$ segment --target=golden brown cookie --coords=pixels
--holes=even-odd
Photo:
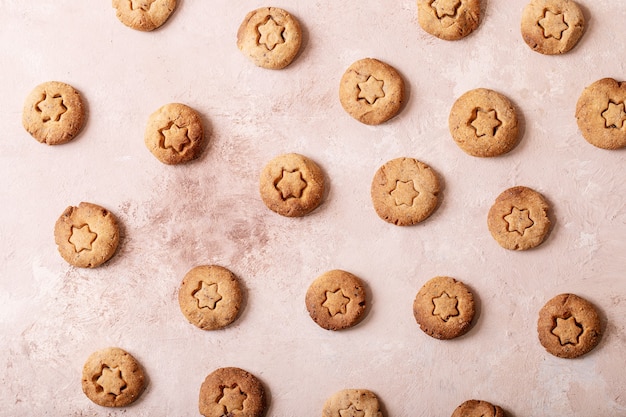
[[[378,125],[395,116],[399,111],[404,98],[404,81],[398,72],[388,64],[372,58],[366,58],[355,62],[346,70],[341,79],[339,90],[339,97],[341,104],[346,112],[355,119],[367,125]]]
[[[505,415],[504,411],[499,407],[488,402],[480,400],[467,400],[456,408],[451,417],[504,417]]]
[[[204,134],[201,119],[198,113],[192,108],[180,103],[170,103],[161,107],[149,117],[144,139],[147,147],[157,159],[166,164],[171,165],[184,163],[199,157],[203,149]]]
[[[506,190],[499,195],[488,213],[488,227],[493,237],[502,247],[512,250],[526,250],[537,246],[543,242],[549,231],[551,223],[548,217],[549,205],[541,194],[529,188],[521,186],[516,186]]]
[[[319,206],[322,201],[325,185],[324,176],[318,165],[308,158],[299,154],[292,153],[281,155],[271,160],[263,169],[260,176],[260,194],[263,201],[268,208],[281,215],[288,217],[300,217],[306,215]]]
[[[176,7],[176,0],[112,0],[112,4],[116,11],[117,18],[125,25],[133,29],[141,31],[151,31],[157,29],[165,23]]]
[[[480,0],[417,0],[418,16],[418,22],[423,29],[430,34],[444,40],[458,40],[465,37],[471,33],[479,26],[480,20]]]
[[[189,322],[204,330],[213,330],[222,328],[233,322],[237,317],[242,301],[241,289],[237,278],[231,271],[220,266],[212,265],[196,266],[188,272],[183,279],[178,294],[180,309]]]
[[[298,21],[285,10],[273,7],[264,7],[252,11],[247,14],[240,26],[237,35],[237,47],[258,66],[269,69],[281,69],[289,65],[296,56],[300,48],[302,40],[302,32]]]
[[[38,142],[54,145],[66,143],[73,139],[82,129],[85,117],[85,113],[81,96],[72,86],[61,82],[49,81],[36,86],[27,97],[23,108],[22,121],[24,127]]]
[[[599,315],[592,303],[574,294],[560,294],[548,301],[540,311],[537,328],[540,342],[549,353],[562,358],[575,358],[590,352],[598,343],[601,336],[601,323]]]
[[[375,211],[383,220],[400,226],[413,225],[426,219],[433,213],[439,203],[439,181],[435,172],[427,165],[413,158],[399,158],[389,161],[379,168],[373,179],[371,187],[371,197]]]
[[[265,392],[262,383],[253,375],[243,369],[232,367],[218,369],[208,375],[201,386],[199,400],[199,412],[206,417],[223,417],[227,416],[238,417],[259,417],[264,415],[266,404]]]
[[[518,120],[516,112],[512,104],[504,95],[489,89],[479,88],[467,92],[457,99],[452,107],[449,117],[449,129],[454,140],[461,149],[472,156],[483,157],[497,156],[508,152],[515,147],[518,142]]]
[[[74,266],[91,268],[99,266],[111,258],[116,251],[119,241],[119,230],[116,218],[110,211],[96,204],[81,202],[78,207],[70,206],[63,212],[56,222],[54,230],[54,237],[60,254],[67,262]]]
[[[532,0],[524,9],[521,22],[521,31],[523,39],[530,48],[540,53],[550,55],[565,53],[572,49],[583,35],[585,24],[584,16],[577,3],[571,0]]]
[[[110,347],[92,353],[84,364],[82,376],[82,389],[86,396],[97,405],[108,407],[124,407],[137,400],[144,390],[146,384],[143,370],[135,358],[124,350],[116,347]]]
[[[337,392],[327,399],[323,408],[322,417],[383,417],[378,398],[373,392],[365,389],[346,389]]]
[[[321,327],[328,330],[339,330],[351,327],[360,321],[366,308],[366,292],[362,281],[354,275],[348,272],[340,270],[331,270],[318,277],[309,287],[307,291],[305,301],[307,309],[312,319]]]

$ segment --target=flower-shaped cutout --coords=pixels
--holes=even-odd
[[[218,402],[218,404],[223,406],[223,412],[224,416],[231,416],[236,411],[244,411],[244,401],[246,400],[247,396],[236,383],[232,387],[224,387],[222,391],[222,395]]]
[[[461,4],[461,0],[435,0],[431,2],[430,6],[434,9],[436,13],[438,18],[440,19],[446,16],[453,17],[456,15],[457,11]]]
[[[375,103],[377,99],[385,97],[385,94],[383,90],[384,82],[383,80],[377,80],[374,76],[370,75],[366,81],[357,84],[359,90],[358,99],[364,99],[371,105]]]
[[[569,344],[576,345],[579,341],[579,337],[583,331],[582,326],[576,322],[575,317],[571,316],[566,319],[557,317],[555,321],[556,323],[555,327],[552,329],[552,333],[559,338],[559,341],[562,346]]]
[[[332,318],[338,314],[346,314],[346,307],[350,301],[350,298],[345,297],[341,289],[334,291],[326,291],[326,300],[322,304],[323,307],[327,308]]]
[[[276,45],[284,43],[283,33],[285,29],[283,26],[277,24],[275,20],[270,16],[266,22],[258,27],[258,31],[260,36],[258,41],[259,45],[264,45],[271,52],[276,46]]]
[[[365,412],[362,410],[358,409],[355,405],[351,404],[348,408],[340,410],[339,411],[340,417],[365,417]]]
[[[605,128],[614,128],[621,129],[623,126],[626,119],[625,105],[624,102],[618,103],[612,102],[614,101],[609,101],[607,108],[601,113],[601,115],[605,121]]]
[[[491,137],[495,136],[498,127],[502,125],[502,122],[498,119],[496,111],[492,109],[487,111],[481,109],[477,109],[475,116],[471,122],[471,126],[475,129],[477,138],[478,137],[488,136]]]
[[[180,127],[174,123],[171,123],[168,127],[163,129],[160,131],[163,136],[162,148],[167,149],[172,149],[177,152],[182,152],[186,146],[192,142],[188,136],[188,129],[185,127]]]
[[[435,316],[439,316],[444,322],[448,321],[450,317],[455,317],[460,314],[457,308],[458,302],[458,297],[451,297],[444,291],[440,296],[432,299],[433,304],[434,308],[432,314]]]
[[[413,180],[406,181],[396,180],[396,187],[389,194],[394,198],[396,206],[405,205],[411,207],[413,205],[415,198],[419,196],[419,192],[415,188]]]
[[[549,37],[559,40],[561,40],[564,31],[570,27],[565,22],[564,13],[554,13],[550,10],[546,10],[543,18],[538,21],[539,26],[543,29],[543,34],[546,39],[551,38]]]
[[[142,10],[146,12],[148,12],[150,9],[152,5],[156,0],[131,0],[131,10]]]
[[[204,281],[200,281],[200,285],[196,291],[191,295],[197,300],[198,308],[208,308],[212,310],[216,309],[216,305],[222,298],[221,294],[218,291],[218,285],[215,283],[208,284]]]
[[[82,225],[84,226],[78,227],[72,226],[69,241],[73,246],[76,253],[80,253],[84,250],[92,250],[92,244],[96,239],[98,235],[92,232],[87,224]]]
[[[44,93],[44,98],[36,104],[36,108],[41,114],[41,118],[44,123],[47,122],[52,121],[56,122],[60,121],[61,117],[68,109],[64,104],[62,96],[58,94],[51,95]]]
[[[507,230],[510,232],[516,232],[520,235],[523,235],[526,230],[534,225],[533,221],[530,217],[530,212],[526,209],[520,209],[516,207],[513,207],[511,213],[504,217],[507,224]]]
[[[303,180],[301,172],[297,169],[293,171],[289,171],[284,169],[283,168],[282,173],[280,180],[276,183],[275,187],[281,194],[283,200],[290,198],[301,198],[303,190],[307,187],[307,183]]]
[[[103,392],[112,394],[118,397],[122,392],[122,391],[127,385],[122,377],[120,369],[118,367],[112,368],[107,367],[109,366],[103,366],[101,375],[97,378],[96,383],[102,388]]]

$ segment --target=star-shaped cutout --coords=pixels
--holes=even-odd
[[[564,31],[568,29],[569,27],[565,22],[563,13],[559,13],[555,14],[549,10],[546,10],[543,18],[538,21],[539,26],[543,29],[543,34],[546,39],[551,37],[560,40]]]
[[[92,250],[92,243],[97,239],[97,234],[91,231],[88,225],[86,224],[80,227],[72,226],[69,241],[74,247],[77,254],[84,250]]]
[[[366,81],[357,84],[359,90],[358,99],[364,99],[371,105],[375,103],[377,99],[382,98],[386,95],[383,90],[384,82],[385,81],[376,79],[374,76],[370,75]]]
[[[446,16],[454,17],[456,14],[458,9],[461,4],[461,0],[433,0],[430,5],[436,12],[438,18],[440,19]]]
[[[149,11],[151,7],[155,0],[130,0],[131,6],[131,10],[135,10],[140,9],[144,11]]]
[[[258,26],[258,31],[260,35],[259,42],[258,40],[259,45],[263,45],[270,51],[274,49],[276,45],[284,43],[285,41],[282,34],[285,29],[284,27],[277,24],[270,16],[266,23]]]
[[[479,109],[477,109],[475,117],[471,122],[471,126],[475,129],[477,137],[489,136],[491,137],[495,136],[497,129],[502,123],[497,117],[497,114],[495,110],[486,111]]]
[[[534,223],[530,216],[529,210],[525,209],[520,209],[516,207],[513,207],[511,213],[504,217],[504,219],[508,225],[507,230],[510,232],[516,232],[520,235],[523,235],[526,230],[534,225]]]
[[[240,387],[235,383],[232,387],[224,387],[222,391],[222,395],[218,402],[218,403],[224,407],[223,411],[224,415],[232,415],[228,413],[232,413],[237,410],[242,411],[245,409],[243,404],[247,397],[247,395],[241,391]]]
[[[166,129],[162,129],[161,132],[164,137],[163,146],[166,149],[172,149],[178,152],[182,152],[183,150],[191,141],[187,135],[188,129],[185,127],[181,128],[174,123],[172,123],[170,127]]]
[[[68,110],[64,104],[62,96],[60,94],[52,95],[45,94],[44,100],[39,101],[36,105],[36,109],[40,111],[41,115],[42,121],[45,122],[51,121],[58,122],[63,114]]]
[[[127,385],[125,381],[123,380],[120,369],[116,367],[112,368],[105,366],[102,370],[101,374],[96,381],[97,384],[101,386],[104,392],[108,394],[112,394],[116,396],[120,395],[122,391]]]
[[[578,339],[580,335],[583,331],[582,327],[576,321],[572,315],[566,319],[560,318],[556,318],[556,326],[552,329],[552,333],[559,338],[559,341],[562,346],[569,344],[575,345],[578,344]]]
[[[396,206],[404,205],[409,206],[413,206],[414,199],[419,195],[419,192],[415,190],[414,184],[412,180],[406,181],[407,182],[398,180],[394,189],[389,194],[394,198]]]
[[[625,104],[622,102],[618,104],[613,102],[614,101],[609,101],[607,109],[600,114],[605,119],[605,128],[616,128],[621,129],[623,126],[626,119]]]
[[[322,306],[327,308],[332,318],[333,317],[338,314],[346,314],[346,307],[350,300],[349,298],[345,297],[341,289],[339,289],[333,292],[331,291],[326,291],[326,300],[322,304]]]
[[[455,297],[451,297],[444,291],[440,296],[432,299],[434,307],[432,314],[435,316],[439,316],[446,323],[450,317],[458,316],[460,314],[457,308],[458,303],[458,299]]]
[[[216,305],[222,298],[218,291],[218,285],[215,283],[208,284],[204,281],[200,281],[200,285],[198,289],[191,294],[196,298],[199,308],[208,308],[212,310],[215,309]]]
[[[365,417],[365,412],[356,408],[355,406],[351,404],[347,409],[344,409],[339,411],[340,417]]]
[[[283,168],[281,177],[279,181],[275,184],[276,189],[281,193],[283,200],[290,198],[301,198],[303,190],[307,187],[307,183],[303,179],[300,171],[297,169],[293,171],[288,171]]]

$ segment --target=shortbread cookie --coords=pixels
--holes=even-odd
[[[116,10],[116,14],[119,20],[125,25],[133,29],[141,31],[151,31],[157,29],[165,23],[176,7],[176,0],[112,0],[112,5]]]
[[[418,21],[421,27],[430,34],[444,40],[458,40],[465,37],[471,33],[479,26],[481,7],[480,0],[417,0],[418,16]]]
[[[189,322],[204,330],[213,330],[222,328],[233,322],[237,317],[242,301],[241,289],[237,278],[231,271],[220,266],[211,265],[193,267],[184,277],[180,287],[178,296],[180,309]]]
[[[560,294],[547,302],[539,312],[538,327],[538,333],[540,342],[549,353],[562,358],[575,358],[590,352],[598,343],[601,336],[601,323],[599,315],[592,303],[574,294]]]
[[[27,97],[23,109],[22,122],[24,127],[37,141],[51,145],[56,145],[66,143],[73,139],[82,129],[85,117],[85,113],[81,96],[72,86],[61,82],[52,81],[37,85]]]
[[[91,354],[84,365],[82,376],[82,389],[86,396],[96,404],[107,407],[124,407],[136,401],[144,390],[146,384],[144,373],[140,365],[134,357],[122,349],[115,347],[110,347]]]
[[[60,254],[67,262],[74,266],[91,268],[99,266],[111,258],[116,251],[119,241],[119,229],[116,218],[110,211],[96,204],[81,202],[78,207],[70,206],[63,212],[56,222],[54,230],[54,237]]]
[[[208,375],[201,386],[199,398],[199,412],[206,417],[222,417],[226,416],[249,417],[259,417],[264,415],[266,406],[265,390],[261,382],[253,375],[243,369],[232,367],[218,369]]]
[[[604,78],[593,83],[586,88],[579,97],[576,108],[576,117],[578,126],[584,138],[594,146],[605,149],[618,149],[626,146],[626,83],[609,78]]]
[[[351,327],[360,321],[366,308],[366,292],[362,281],[354,275],[348,272],[340,270],[331,270],[318,277],[310,286],[307,291],[305,301],[307,309],[312,319],[321,327],[328,330],[339,330]]]
[[[577,44],[583,34],[585,26],[585,21],[583,13],[577,3],[571,0],[532,0],[524,9],[521,22],[521,33],[524,40],[531,49],[540,53],[550,55],[561,54],[569,51]]]
[[[427,334],[438,339],[451,339],[465,334],[470,328],[475,313],[474,298],[472,293],[466,285],[452,278],[442,276],[433,278],[424,284],[415,297],[413,308],[414,317],[422,330]]]
[[[548,217],[549,205],[541,194],[529,188],[521,186],[516,186],[506,190],[499,195],[488,213],[488,227],[493,237],[502,247],[512,250],[526,250],[537,246],[543,242],[549,231],[551,223]]]
[[[322,201],[325,185],[324,176],[318,165],[307,157],[293,153],[281,155],[271,160],[263,169],[260,176],[260,194],[263,201],[268,208],[281,215],[288,217],[300,217],[306,215],[319,206]]]
[[[451,417],[505,417],[505,413],[500,407],[485,401],[479,400],[467,400],[456,408]]]
[[[150,116],[145,133],[145,144],[156,158],[165,164],[172,165],[184,163],[199,157],[203,149],[204,133],[201,119],[198,113],[192,108],[180,103],[170,103],[161,107]]]
[[[300,48],[302,40],[302,32],[298,21],[285,10],[273,7],[264,7],[252,11],[247,14],[240,26],[237,35],[237,47],[258,66],[269,69],[281,69],[289,65],[295,58]]]
[[[437,207],[439,200],[439,181],[435,172],[427,165],[413,158],[398,158],[389,161],[379,168],[373,179],[371,187],[371,198],[375,210],[381,219],[400,226],[412,225],[422,221],[429,217]]]
[[[518,120],[516,112],[512,104],[504,95],[489,89],[479,88],[467,92],[457,99],[452,107],[449,117],[449,129],[454,140],[461,149],[472,156],[483,157],[491,157],[503,154],[514,148],[518,142]]]
[[[354,416],[367,417],[383,417],[378,398],[373,392],[365,389],[346,389],[337,392],[327,399],[324,405],[322,413],[322,417],[350,417]]]

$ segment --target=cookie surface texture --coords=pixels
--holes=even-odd
[[[449,117],[449,130],[454,140],[461,149],[470,155],[478,157],[491,157],[500,155],[508,152],[515,147],[518,142],[518,117],[512,104],[504,95],[489,89],[480,88],[466,92],[456,100],[451,109]]]
[[[299,22],[285,10],[272,7],[255,9],[247,14],[240,26],[237,35],[237,45],[241,52],[252,60],[259,67],[270,69],[281,69],[289,65],[295,58],[300,48],[302,40],[302,34]]]
[[[340,270],[331,270],[318,277],[308,288],[305,299],[306,307],[312,319],[321,327],[328,330],[339,330],[351,327],[360,321],[366,308],[366,292],[362,281],[354,275],[348,272]]]
[[[22,119],[23,126],[37,141],[51,145],[56,145],[66,143],[73,139],[82,129],[85,117],[85,112],[81,95],[71,86],[62,82],[50,81],[36,86],[26,98],[23,110]]]
[[[451,417],[504,417],[505,414],[501,407],[494,405],[486,401],[478,400],[467,400],[456,408]]]
[[[584,33],[585,25],[585,17],[576,2],[569,0],[532,0],[524,9],[521,22],[521,34],[526,44],[533,50],[546,55],[552,55],[566,53],[576,45]]]
[[[140,365],[134,357],[122,349],[115,347],[110,347],[92,353],[84,364],[82,376],[82,389],[86,396],[96,404],[107,407],[123,407],[132,403],[140,397],[146,385],[144,373]]]
[[[157,29],[165,23],[176,8],[176,0],[112,0],[112,4],[116,11],[117,18],[125,25],[133,29],[141,31],[151,31]]]
[[[371,187],[371,197],[375,211],[382,220],[401,226],[413,225],[426,219],[432,214],[438,205],[440,187],[437,175],[429,166],[413,158],[399,158],[389,161],[379,168],[374,176]]]
[[[417,0],[418,16],[418,21],[420,25],[426,32],[443,40],[458,40],[463,38],[470,34],[479,26],[480,20],[480,9],[481,5],[479,0]]]
[[[587,300],[576,295],[566,293],[557,296],[548,301],[540,311],[537,328],[540,342],[549,353],[562,358],[575,358],[590,352],[598,343],[601,336],[601,323],[599,315],[595,307]]]
[[[238,280],[234,274],[226,268],[215,265],[204,265],[195,267],[188,272],[183,279],[178,294],[180,309],[190,323],[204,330],[213,330],[222,328],[230,324],[237,318],[242,302],[241,289]]]
[[[55,242],[62,257],[70,264],[78,267],[89,268],[100,266],[114,255],[119,242],[119,227],[116,219],[110,211],[96,204],[81,202],[78,207],[74,206],[69,206],[56,221],[54,232]]]
[[[337,392],[327,399],[323,407],[322,417],[344,417],[349,416],[372,417],[384,417],[380,409],[380,404],[376,395],[371,391],[364,389],[346,389]]]
[[[512,250],[526,250],[537,246],[543,242],[549,231],[551,223],[548,217],[549,205],[541,194],[529,188],[521,186],[516,186],[506,190],[497,197],[494,205],[490,208],[487,221],[489,230],[494,239],[504,248]]]
[[[252,374],[242,369],[234,367],[226,367],[217,369],[207,376],[200,389],[199,404],[199,413],[206,417],[222,417],[226,416],[241,417],[259,417],[264,415],[266,406],[265,392],[262,383]]]
[[[325,183],[324,176],[319,166],[310,159],[300,154],[291,153],[281,155],[271,160],[263,169],[260,176],[260,194],[263,201],[270,210],[287,217],[300,217],[309,213],[319,206],[323,198]]]

